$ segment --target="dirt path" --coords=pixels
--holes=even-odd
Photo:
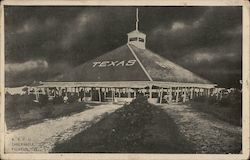
[[[164,110],[173,118],[175,122],[178,126],[182,134],[192,143],[196,146],[197,153],[239,153],[241,150],[241,140],[242,128],[238,127],[217,119],[207,114],[198,112],[191,108],[185,105],[169,105],[161,105]]]
[[[56,142],[62,142],[67,140],[71,138],[75,135],[81,132],[90,126],[98,121],[104,116],[114,111],[123,105],[105,104],[106,105],[100,105],[96,106],[91,109],[69,116],[43,122],[38,124],[32,125],[26,128],[12,131],[8,131],[5,137],[6,142],[5,148],[5,152],[8,153],[38,152],[41,153],[46,152],[50,152]]]

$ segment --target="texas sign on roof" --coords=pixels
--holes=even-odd
[[[74,81],[79,82],[83,82],[122,81],[155,81],[170,82],[191,83],[208,84],[212,83],[200,77],[180,66],[158,55],[147,49],[142,49],[138,48],[132,44],[126,44],[122,46],[95,59],[89,61],[77,67],[71,71],[51,79],[51,81],[68,82]]]

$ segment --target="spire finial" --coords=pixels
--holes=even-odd
[[[141,49],[145,49],[146,47],[145,48],[146,40],[146,34],[142,33],[143,32],[138,31],[139,27],[139,17],[138,8],[136,8],[136,21],[135,26],[136,24],[135,28],[136,26],[135,30],[132,30],[134,31],[128,33],[127,36],[128,34],[128,39],[127,44],[132,44],[136,47]]]
[[[139,20],[138,15],[138,8],[136,8],[136,29],[138,32],[138,24]]]

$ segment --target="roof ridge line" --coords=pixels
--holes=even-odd
[[[143,65],[137,56],[134,52],[133,50],[129,45],[128,43],[127,45],[128,47],[135,58],[136,59],[143,70],[145,74],[146,74],[150,81],[154,81],[153,80]]]

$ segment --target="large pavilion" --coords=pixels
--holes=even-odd
[[[138,11],[137,9],[136,20],[136,29],[126,35],[128,36],[127,44],[121,46],[101,56],[87,62],[77,67],[70,71],[45,82],[41,82],[35,89],[36,97],[39,97],[39,94],[47,94],[52,98],[56,95],[61,95],[64,93],[75,93],[83,97],[83,100],[88,101],[112,101],[116,102],[123,101],[130,101],[140,94],[147,96],[149,101],[153,103],[162,103],[166,102],[170,103],[177,102],[184,102],[198,96],[210,96],[216,85],[184,68],[160,56],[146,48],[146,35],[138,30]]]

